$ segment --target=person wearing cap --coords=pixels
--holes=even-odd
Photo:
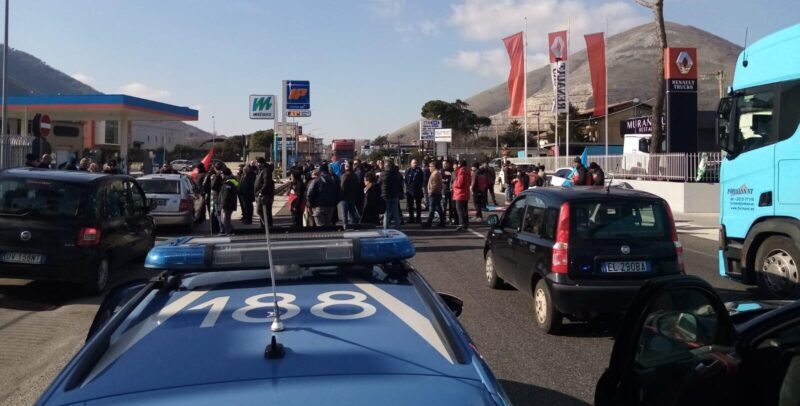
[[[241,165],[240,170],[239,179],[240,183],[239,192],[242,216],[241,220],[243,224],[252,224],[253,212],[253,204],[255,201],[255,190],[256,172],[248,165]]]
[[[309,186],[307,196],[307,203],[311,209],[314,222],[317,226],[332,226],[335,211],[338,204],[341,199],[341,188],[339,183],[329,171],[329,166],[326,164],[321,164],[319,170],[319,175]]]
[[[539,166],[535,164],[528,175],[529,177],[529,186],[534,187],[540,187],[544,186],[544,179],[539,173]]]
[[[575,157],[573,161],[573,170],[569,178],[571,182],[572,186],[582,186],[587,185],[587,171],[583,164],[580,157]]]
[[[516,170],[513,164],[510,160],[506,160],[502,168],[504,177],[505,189],[505,196],[506,204],[510,204],[513,200],[515,195],[514,192],[514,180],[516,176]]]
[[[449,222],[453,224],[458,224],[458,219],[456,214],[454,202],[452,198],[452,190],[453,170],[452,165],[448,159],[444,159],[441,171],[440,172],[442,180],[442,207]]]
[[[591,162],[588,169],[588,184],[595,186],[605,186],[605,176],[604,172],[600,166],[595,162]]]
[[[109,171],[109,173],[114,174],[121,174],[121,170],[119,169],[117,165],[117,161],[115,159],[111,159],[108,163]]]
[[[417,165],[417,159],[411,159],[410,166],[405,172],[405,176],[404,176],[407,207],[409,214],[409,223],[421,223],[421,212],[422,210],[421,203],[424,193],[423,194],[424,182],[424,173]]]
[[[359,222],[359,215],[356,207],[358,202],[363,199],[363,187],[360,182],[357,175],[354,173],[354,169],[351,163],[345,161],[344,170],[340,180],[342,193],[340,206],[341,210],[341,218],[345,227],[349,224],[354,224]]]

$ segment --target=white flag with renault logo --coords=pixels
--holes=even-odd
[[[548,33],[548,46],[551,68],[551,78],[553,86],[554,97],[553,112],[558,113],[568,113],[567,83],[567,57],[568,53],[567,46],[567,31]]]

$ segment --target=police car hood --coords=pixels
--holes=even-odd
[[[442,389],[448,381],[455,392],[463,391],[462,396],[479,397],[482,377],[476,366],[476,355],[469,350],[459,363],[451,342],[443,331],[461,328],[436,319],[430,307],[432,295],[408,282],[392,283],[332,275],[321,284],[319,277],[312,282],[298,281],[277,286],[286,330],[275,334],[285,348],[285,357],[267,360],[263,354],[270,341],[270,313],[273,309],[271,290],[264,280],[253,283],[225,284],[169,293],[151,293],[152,298],[137,309],[113,337],[111,344],[79,388],[59,393],[55,398],[66,403],[109,398],[121,402],[127,399],[137,401],[142,396],[154,396],[147,401],[190,396],[201,404],[217,395],[245,400],[247,395],[279,396],[284,400],[307,399],[319,390],[327,396],[375,396],[375,401],[385,401],[386,393],[402,394],[424,389]],[[467,345],[460,340],[461,349]]]

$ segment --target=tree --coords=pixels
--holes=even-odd
[[[512,120],[509,124],[505,131],[499,136],[501,144],[508,146],[524,146],[524,130],[522,124],[517,120]]]
[[[443,121],[443,127],[452,129],[454,134],[454,138],[459,137],[464,140],[471,136],[475,136],[481,127],[491,125],[491,119],[484,116],[479,116],[472,111],[468,109],[469,104],[457,98],[455,102],[451,103],[440,100],[431,100],[424,104],[421,110],[422,117],[429,119],[439,119]]]
[[[583,134],[584,130],[580,122],[574,121],[574,117],[578,117],[578,109],[571,103],[569,104],[570,128],[570,142],[582,141],[584,139]],[[558,128],[559,144],[563,144],[566,143],[566,114],[558,114]],[[549,123],[548,139],[555,143],[555,124]]]
[[[377,136],[371,143],[371,145],[381,147],[385,146],[389,144],[388,135],[380,135],[382,136]]]
[[[655,98],[652,111],[652,133],[650,147],[650,153],[656,153],[660,151],[663,137],[663,132],[661,119],[664,107],[664,94],[665,88],[664,69],[663,50],[667,48],[667,40],[663,12],[663,0],[634,0],[639,4],[652,10],[656,27],[660,48],[657,59],[657,80]]]
[[[255,132],[250,135],[250,151],[269,152],[272,148],[274,137],[274,131],[271,129],[267,130],[260,130]]]

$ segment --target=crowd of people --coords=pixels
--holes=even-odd
[[[56,166],[50,154],[43,154],[41,158],[38,158],[37,155],[30,153],[26,155],[26,161],[24,166],[31,167],[48,169],[69,170],[90,172],[94,173],[121,174],[122,172],[118,166],[117,161],[112,159],[101,166],[99,163],[94,162],[89,158],[85,157],[79,160],[76,158],[72,158],[65,162]]]
[[[515,197],[530,187],[536,186],[540,187],[546,185],[545,166],[541,164],[527,165],[522,165],[518,166],[509,161],[505,161],[502,167],[504,178],[505,199],[507,204],[511,202]],[[595,162],[591,162],[587,169],[579,156],[573,159],[572,170],[567,176],[564,186],[605,186],[605,174],[602,168]]]

